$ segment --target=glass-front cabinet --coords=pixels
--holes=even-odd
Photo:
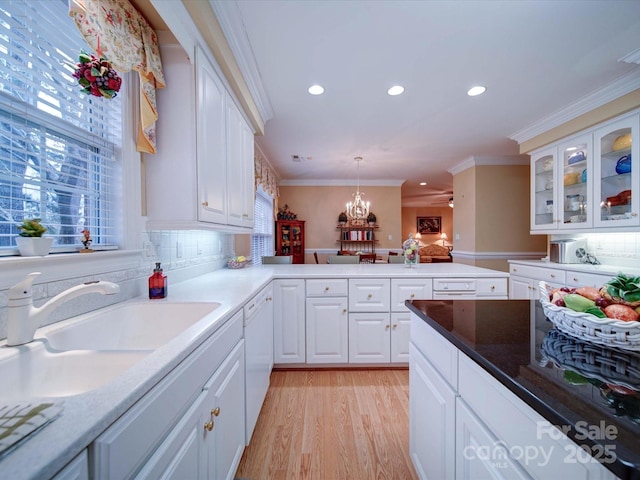
[[[597,154],[594,167],[594,178],[596,179],[594,187],[594,199],[599,205],[599,211],[595,219],[595,226],[600,227],[623,226],[634,226],[639,224],[640,202],[639,194],[640,188],[640,175],[638,171],[639,147],[638,142],[639,118],[637,115],[608,125],[596,131],[594,135],[595,147]]]
[[[533,196],[531,203],[531,226],[532,230],[541,229],[547,230],[556,227],[558,217],[555,199],[557,171],[556,156],[557,149],[553,148],[539,153],[532,156],[531,167],[532,186]]]
[[[558,147],[558,152],[561,163],[561,172],[559,178],[560,182],[558,204],[561,214],[559,218],[559,229],[590,228],[593,224],[592,215],[589,208],[592,200],[590,196],[592,190],[591,185],[592,146],[591,135],[576,137],[576,138]]]
[[[594,127],[584,133],[568,138],[546,148],[531,153],[531,231],[542,233],[563,231],[572,232],[590,231],[614,228],[618,231],[631,230],[624,227],[639,227],[640,220],[640,112],[636,111]]]

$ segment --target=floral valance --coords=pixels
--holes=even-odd
[[[69,15],[73,17],[77,26],[87,42],[98,54],[104,56],[118,70],[122,72],[133,70],[138,72],[141,86],[140,107],[140,122],[138,134],[137,151],[156,153],[156,122],[158,117],[156,106],[156,89],[165,87],[158,44],[156,35],[142,15],[126,0],[69,0]]]
[[[256,189],[260,184],[264,191],[268,193],[275,198],[279,197],[278,186],[278,180],[274,170],[260,151],[256,148],[254,157],[255,177],[255,183]]]

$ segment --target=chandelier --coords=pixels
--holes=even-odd
[[[359,164],[361,160],[362,162],[362,157],[356,157],[353,159],[357,162],[358,168],[357,185],[356,192],[353,194],[354,200],[346,203],[346,213],[349,218],[353,220],[359,220],[364,219],[368,216],[370,207],[370,202],[364,202],[362,198],[365,194],[359,190]]]

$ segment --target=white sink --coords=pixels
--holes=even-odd
[[[219,307],[220,303],[200,303],[194,302],[176,303],[156,302],[151,301],[118,304],[79,316],[61,324],[38,332],[36,336],[46,338],[53,349],[62,350],[154,350],[164,345],[186,329],[199,321]]]
[[[24,399],[34,397],[64,397],[80,394],[98,388],[116,377],[151,353],[151,351],[107,351],[103,352],[90,350],[56,351],[48,347],[45,342],[36,340],[27,346],[17,347],[0,347],[0,376],[4,385],[0,392],[0,399]]]

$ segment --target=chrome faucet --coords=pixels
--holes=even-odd
[[[28,274],[26,278],[9,289],[8,306],[8,317],[7,346],[14,346],[21,345],[32,341],[36,331],[51,312],[60,305],[74,298],[91,293],[98,293],[110,295],[118,293],[120,289],[119,285],[105,281],[93,281],[78,285],[68,289],[55,296],[40,307],[33,307],[32,282],[40,275],[40,271]]]

